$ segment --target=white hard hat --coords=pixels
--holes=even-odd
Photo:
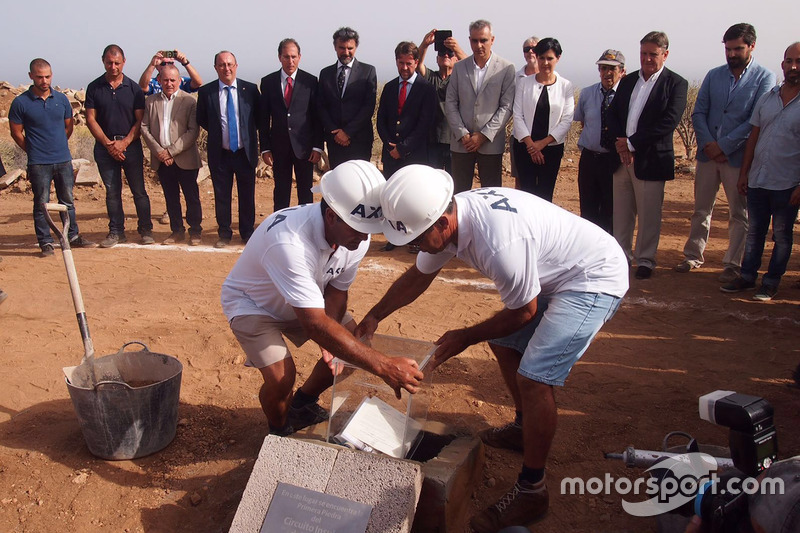
[[[358,160],[352,160],[341,164],[323,175],[318,185],[312,188],[312,192],[319,192],[330,208],[349,226],[357,231],[364,233],[380,233],[383,229],[383,217],[380,202],[380,192],[387,182],[381,172],[372,164],[366,161]]]
[[[399,246],[409,243],[431,227],[446,210],[452,198],[454,187],[452,178],[447,172],[424,165],[409,165],[402,168],[392,175],[383,189],[380,198],[385,219],[383,233],[392,244]]]

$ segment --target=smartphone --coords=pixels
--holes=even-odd
[[[164,58],[175,58],[177,54],[175,50],[162,50],[161,53]]]
[[[452,30],[436,30],[434,38],[435,36],[434,47],[437,52],[445,50],[449,50],[449,48],[444,45],[444,41],[448,38],[452,36]]]

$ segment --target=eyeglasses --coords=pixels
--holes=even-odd
[[[443,57],[454,57],[454,51],[450,50],[444,50],[438,52],[438,56]]]
[[[534,52],[535,50],[535,46],[524,46],[523,48],[523,52],[526,53]]]

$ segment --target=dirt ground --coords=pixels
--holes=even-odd
[[[211,182],[201,183],[205,221],[204,246],[139,246],[135,239],[111,249],[78,249],[74,254],[97,355],[114,354],[125,341],[140,340],[156,352],[174,355],[184,364],[177,437],[164,451],[135,461],[106,462],[93,457],[86,449],[64,381],[62,367],[77,364],[83,352],[61,256],[39,258],[31,221],[31,192],[0,192],[0,287],[10,295],[0,308],[0,499],[0,531],[221,532],[229,527],[268,426],[256,400],[261,376],[243,365],[243,355],[225,320],[219,304],[220,285],[238,257],[240,244],[219,252],[211,246],[216,239]],[[548,467],[551,497],[551,513],[533,529],[542,532],[656,532],[656,520],[628,516],[622,509],[619,495],[561,495],[558,488],[563,477],[639,476],[641,472],[603,458],[603,452],[622,451],[627,445],[658,450],[666,432],[683,429],[707,444],[727,445],[727,430],[698,419],[697,397],[719,388],[764,397],[774,406],[781,458],[800,454],[800,390],[792,386],[792,372],[800,360],[797,338],[800,310],[800,261],[795,253],[776,301],[758,304],[745,295],[724,295],[718,290],[727,214],[725,198],[720,195],[705,267],[688,274],[674,273],[688,230],[693,197],[691,175],[685,174],[668,184],[658,266],[652,280],[635,280],[617,316],[604,328],[557,395],[559,424]],[[479,344],[435,371],[430,417],[470,433],[511,420],[513,406],[487,345]],[[487,280],[460,262],[451,262],[421,299],[383,322],[378,332],[432,341],[447,330],[480,321],[502,306]],[[389,253],[379,251],[385,239],[376,235],[351,292],[349,308],[359,318],[378,300],[389,283],[415,259],[402,248]],[[470,508],[472,514],[496,500],[513,482],[522,459],[518,453],[488,449],[483,482],[475,487]],[[81,233],[97,242],[107,234],[103,188],[76,188],[76,203]],[[556,203],[577,212],[576,153],[566,155],[556,194]],[[294,351],[301,383],[319,355],[315,344]],[[261,179],[256,187],[259,222],[271,212],[272,182]],[[165,210],[161,191],[155,184],[149,188],[155,219]],[[132,199],[126,190],[129,237],[135,237]],[[155,222],[156,241],[169,235],[168,227]]]

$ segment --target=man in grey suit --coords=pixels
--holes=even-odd
[[[151,153],[151,167],[156,170],[164,193],[172,233],[162,244],[173,244],[185,240],[185,231],[179,194],[182,188],[186,201],[186,218],[189,225],[190,245],[195,247],[201,243],[202,210],[197,182],[198,171],[202,163],[196,141],[200,131],[196,119],[196,100],[179,89],[181,82],[180,72],[173,64],[161,68],[158,78],[162,91],[148,96],[145,101],[145,111],[142,122],[141,133]]]
[[[513,64],[492,53],[493,37],[491,23],[485,20],[477,20],[469,25],[470,45],[474,54],[470,57],[457,63],[450,78],[445,105],[445,114],[453,134],[451,141],[452,173],[456,193],[471,189],[474,170],[476,162],[482,186],[500,186],[502,175],[502,156],[505,145],[505,127],[511,116],[515,87],[515,74]]]

